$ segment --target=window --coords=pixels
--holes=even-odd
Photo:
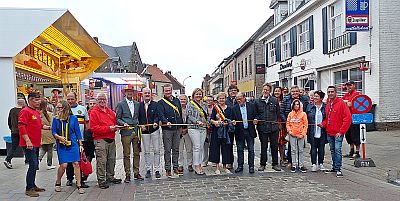
[[[298,24],[299,40],[299,53],[302,53],[307,51],[310,50],[310,36],[309,32],[310,28],[309,20],[307,19],[299,25]]]
[[[330,34],[330,39],[333,39],[342,35],[344,31],[344,27],[343,10],[343,5],[342,1],[337,1],[337,2],[329,7]]]
[[[248,73],[248,67],[247,58],[245,58],[245,77],[247,77]]]
[[[240,71],[240,63],[237,64],[237,69],[238,75],[237,79],[240,80],[240,74],[241,76]]]
[[[252,73],[252,55],[249,55],[249,75],[253,74]]]
[[[301,4],[302,0],[288,0],[288,4],[289,12],[290,14],[296,11],[300,4]]]
[[[275,64],[276,60],[275,49],[275,41],[273,41],[269,43],[268,46],[269,46],[268,53],[268,65],[272,65]]]
[[[304,90],[308,92],[315,89],[314,84],[315,84],[314,82],[316,81],[312,80],[311,80],[307,78],[303,79],[301,79],[300,82],[300,87],[306,89]]]
[[[334,73],[334,86],[337,87],[338,96],[341,97],[347,92],[344,85],[347,82],[350,80],[354,81],[356,84],[356,90],[360,92],[364,91],[363,90],[362,81],[363,83],[362,72],[358,68],[354,68],[352,69],[348,69],[335,72]]]
[[[244,76],[244,72],[243,59],[241,62],[241,78],[245,77]]]
[[[282,35],[282,61],[283,61],[291,57],[290,46],[290,33],[289,31],[287,32],[286,33]]]

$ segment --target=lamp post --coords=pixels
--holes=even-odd
[[[185,78],[184,79],[182,83],[183,87],[182,94],[185,94],[185,83],[186,79],[190,78],[193,76],[189,76]]]

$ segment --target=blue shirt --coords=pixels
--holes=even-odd
[[[242,117],[244,129],[248,129],[247,115],[247,111],[246,104],[242,104],[244,105],[240,105],[240,109]]]

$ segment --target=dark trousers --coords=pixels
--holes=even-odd
[[[10,151],[8,153],[7,151],[7,156],[5,160],[10,163],[11,163],[11,161],[14,156],[14,154],[19,145],[19,141],[20,141],[19,135],[12,134],[11,136],[12,138],[12,147]]]
[[[233,146],[235,142],[235,133],[229,133],[230,140],[231,142],[229,150],[230,152],[230,162],[227,164],[232,164],[234,163],[234,159]]]
[[[312,164],[317,164],[317,155],[318,157],[318,164],[323,164],[324,160],[325,150],[325,144],[323,140],[320,139],[322,138],[315,138],[310,142],[311,146],[311,160]]]
[[[26,177],[26,190],[29,190],[35,187],[36,187],[35,180],[36,176],[36,172],[38,168],[39,160],[38,162],[39,148],[37,147],[35,147],[31,149],[27,149],[26,147],[22,148],[24,149],[26,160],[27,160],[29,165]]]
[[[287,157],[288,163],[292,164],[290,163],[292,163],[291,150],[291,145],[289,141],[288,143],[288,148]]]
[[[95,146],[93,140],[84,140],[86,141],[82,141],[83,147],[84,148],[84,152],[88,160],[88,161],[92,162],[92,159],[96,158],[95,157]]]
[[[243,168],[244,162],[244,152],[245,144],[247,144],[248,152],[248,162],[249,168],[254,167],[254,156],[255,158],[254,149],[254,138],[251,136],[250,135],[248,130],[244,130],[243,135],[242,137],[238,137],[236,138],[238,157],[238,167],[239,167]]]
[[[268,158],[267,159],[268,152],[267,154],[268,146],[268,141],[270,142],[272,159],[272,165],[278,165],[278,131],[275,132],[267,133],[264,132],[259,134],[260,141],[261,145],[261,156],[260,165],[265,166]]]
[[[211,135],[211,138],[209,152],[209,162],[216,163],[220,163],[220,158],[222,153],[222,163],[225,164],[231,164],[231,154],[230,150],[232,150],[231,147],[231,145],[229,145],[224,142],[226,140],[224,139],[220,139],[218,138],[218,134],[217,132],[213,132]]]

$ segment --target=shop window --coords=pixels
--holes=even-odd
[[[362,76],[362,72],[357,68],[352,68],[354,69],[350,69],[334,72],[334,85],[337,89],[338,93],[338,96],[341,97],[347,92],[345,86],[344,86],[346,82],[347,82],[350,80],[354,81],[356,84],[356,90],[362,93],[363,89],[362,81],[363,82]]]

